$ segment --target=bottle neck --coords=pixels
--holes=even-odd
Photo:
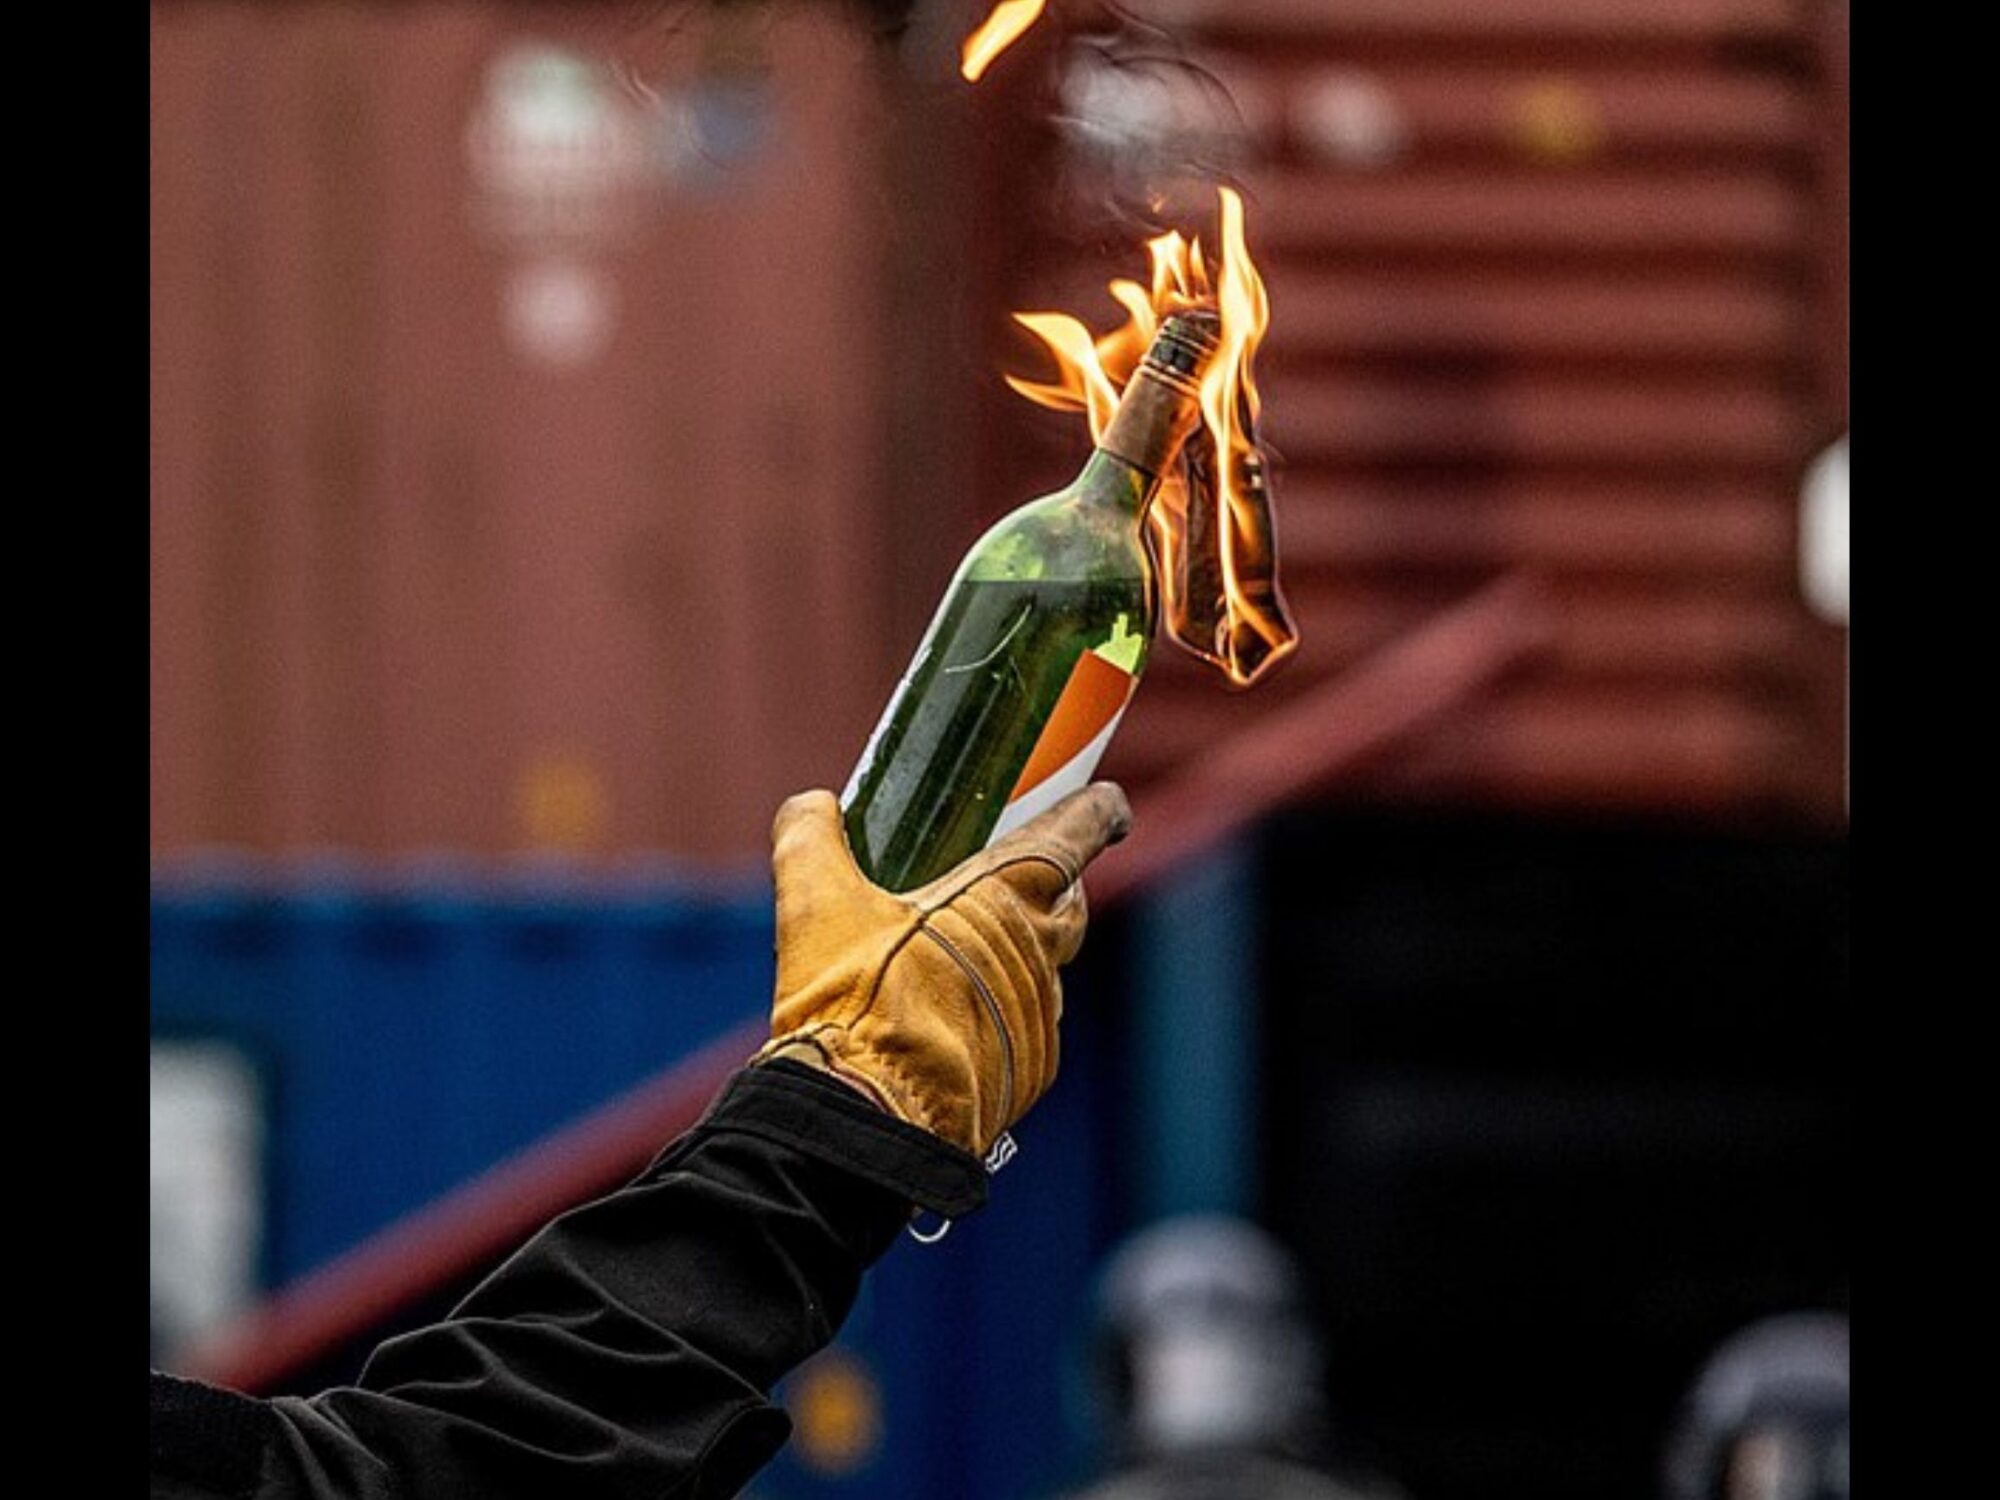
[[[1158,477],[1136,467],[1124,459],[1099,448],[1089,456],[1072,487],[1072,492],[1089,505],[1105,507],[1134,518],[1142,514],[1158,486]]]
[[[1132,377],[1109,424],[1079,477],[1079,486],[1088,493],[1136,513],[1142,510],[1199,418],[1198,392],[1190,383],[1142,364]]]

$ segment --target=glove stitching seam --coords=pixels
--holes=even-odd
[[[1043,850],[1031,850],[1015,854],[966,876],[963,883],[926,905],[918,908],[920,919],[925,919],[950,906],[981,881],[1024,863],[1045,863],[1064,877],[1066,886],[1073,886],[1081,879],[1081,872],[1058,854]]]
[[[850,1010],[845,1009],[828,1018],[829,1023],[838,1025],[844,1030],[863,1019],[873,1009],[890,969],[909,942],[922,927],[925,918],[923,913],[912,908],[915,919],[898,938],[877,967],[856,1005]]]
[[[886,1074],[887,1078],[876,1077],[871,1071],[870,1077],[884,1092],[893,1094],[892,1101],[910,1122],[943,1137],[935,1110],[924,1100],[922,1090],[913,1086],[910,1077],[894,1059],[878,1051],[871,1054],[869,1066]],[[922,913],[916,913],[917,918],[899,938],[877,968],[865,991],[865,997],[851,1010],[819,1024],[833,1034],[844,1062],[853,1026],[865,1018],[877,1001],[889,970],[911,940],[923,927]]]
[[[1000,1039],[1003,1068],[1003,1096],[999,1122],[995,1130],[1005,1130],[1012,1109],[1015,1085],[1015,1075],[1013,1043],[997,1000],[988,985],[961,950],[944,935],[926,922],[920,930],[948,954],[971,982],[984,1005]],[[973,1121],[975,1146],[979,1135],[979,1121]]]
[[[870,1064],[891,1074],[899,1089],[892,1089],[888,1082],[854,1065],[847,1055],[851,1031],[844,1025],[829,1021],[812,1022],[767,1044],[760,1054],[770,1052],[788,1042],[804,1040],[819,1048],[831,1072],[838,1076],[860,1083],[869,1097],[887,1114],[936,1134],[933,1114],[919,1104],[907,1076],[889,1059],[879,1056]]]
[[[762,1047],[753,1059],[753,1063],[780,1054],[784,1048],[797,1044],[809,1045],[818,1052],[828,1073],[845,1080],[859,1091],[876,1110],[910,1124],[918,1123],[908,1119],[906,1108],[893,1098],[880,1082],[847,1061],[842,1043],[846,1035],[845,1029],[828,1022],[812,1022],[780,1037],[774,1037]]]
[[[842,998],[829,1004],[821,1018],[806,1024],[815,1031],[836,1030],[844,1034],[869,1014],[879,997],[882,984],[895,960],[922,925],[923,913],[912,906],[911,913],[915,919],[899,936],[877,966],[865,986],[850,986]],[[796,1035],[801,1026],[786,1035]]]
[[[945,1133],[940,1129],[936,1111],[923,1100],[921,1088],[913,1087],[909,1076],[896,1061],[877,1052],[871,1059],[871,1066],[879,1068],[888,1074],[898,1087],[897,1101],[916,1118],[912,1122],[942,1138]]]
[[[856,1084],[886,1113],[898,1118],[903,1118],[902,1111],[886,1089],[866,1073],[850,1064],[842,1057],[828,1059],[829,1071]]]
[[[808,1030],[816,1045],[822,1035],[829,1036],[840,1057],[829,1054],[829,1062],[845,1061],[854,1026],[865,1019],[876,1003],[891,966],[917,932],[923,929],[924,914],[918,907],[907,906],[913,920],[882,959],[865,988],[851,989],[845,1001],[835,1004],[824,1017],[786,1033],[786,1040]],[[892,1096],[889,1102],[901,1107],[890,1111],[942,1138],[935,1111],[923,1103],[921,1090],[912,1087],[910,1077],[888,1057],[877,1052],[871,1055],[870,1066],[889,1077],[869,1076],[879,1089]]]

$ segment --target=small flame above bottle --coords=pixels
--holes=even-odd
[[[967,37],[962,49],[961,73],[969,81],[978,81],[992,62],[1038,20],[1045,8],[1046,0],[1000,0],[984,22]]]

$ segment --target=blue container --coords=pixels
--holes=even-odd
[[[152,907],[152,1022],[154,1035],[212,1037],[238,1044],[261,1070],[267,1093],[265,1278],[286,1283],[768,1007],[773,936],[768,896],[753,888],[717,895],[679,888],[615,892],[375,890],[337,879],[276,893],[247,879],[156,885]]]

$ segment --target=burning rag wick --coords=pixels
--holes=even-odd
[[[1040,18],[1047,0],[1000,0],[988,17],[965,41],[962,52],[961,73],[969,81],[978,81],[992,62]]]
[[[1222,256],[1212,266],[1199,242],[1173,231],[1150,240],[1151,286],[1115,279],[1107,289],[1128,315],[1124,326],[1097,338],[1076,318],[1060,312],[1018,313],[1015,318],[1045,343],[1057,362],[1058,379],[1050,384],[1006,376],[1010,388],[1042,406],[1085,413],[1094,439],[1102,436],[1130,379],[1166,315],[1196,307],[1213,308],[1220,320],[1220,344],[1200,384],[1201,425],[1182,475],[1167,476],[1148,514],[1148,528],[1159,567],[1166,624],[1179,644],[1222,670],[1235,685],[1249,686],[1295,649],[1298,637],[1278,588],[1275,539],[1256,428],[1262,402],[1254,377],[1254,358],[1270,322],[1269,296],[1247,249],[1242,198],[1229,188],[1220,191]]]

